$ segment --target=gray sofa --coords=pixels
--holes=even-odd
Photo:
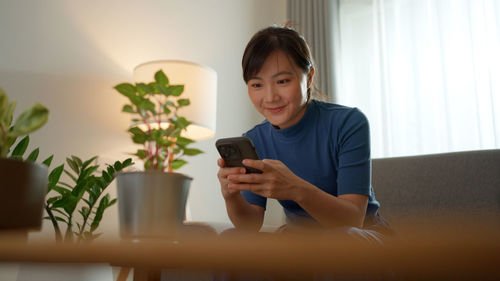
[[[447,227],[451,224],[455,225],[473,221],[483,225],[490,223],[500,224],[500,149],[491,150],[469,151],[426,155],[372,159],[372,183],[377,200],[381,203],[379,212],[389,223],[396,232],[411,228],[411,224],[431,226],[430,231],[436,231],[441,226]],[[285,223],[284,214],[277,202],[267,210],[273,214],[265,214],[277,217],[270,224],[264,225],[261,231],[268,232],[273,232],[281,225]],[[229,223],[209,223],[219,232],[231,227]]]
[[[399,226],[418,221],[419,223],[440,224],[444,219],[448,223],[459,224],[467,221],[500,223],[500,149],[491,150],[471,151],[404,157],[372,159],[372,184],[377,198],[381,203],[380,213],[393,227],[397,231]]]

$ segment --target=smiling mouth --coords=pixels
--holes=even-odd
[[[270,108],[266,108],[269,112],[273,113],[277,113],[283,110],[286,106],[286,105],[283,106]]]

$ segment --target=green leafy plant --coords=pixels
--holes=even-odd
[[[101,221],[105,210],[116,203],[116,198],[111,198],[109,193],[104,194],[106,189],[115,177],[115,172],[121,171],[125,168],[134,164],[130,158],[122,162],[117,161],[112,165],[108,164],[106,168],[99,172],[99,165],[94,164],[97,158],[97,155],[83,162],[79,157],[73,156],[70,158],[66,158],[66,162],[70,170],[65,169],[65,165],[63,164],[53,169],[49,175],[48,192],[53,191],[58,195],[52,196],[47,196],[45,209],[48,215],[45,219],[50,220],[54,226],[56,241],[61,242],[72,242],[76,238],[78,242],[83,241],[90,241],[102,235],[95,232]],[[71,183],[67,183],[61,180],[61,177],[64,172],[71,179]],[[63,232],[58,223],[66,224],[66,230],[63,237]],[[81,216],[75,217],[75,211]]]
[[[26,135],[38,129],[47,122],[49,113],[48,109],[37,103],[33,104],[20,115],[12,125],[14,111],[17,104],[15,100],[9,103],[9,99],[6,93],[0,87],[0,157],[4,157],[22,160],[22,156],[26,150],[29,142],[29,138],[25,138],[19,142],[9,157],[8,156],[12,146],[20,136]],[[28,161],[35,161],[39,152],[38,147],[27,158]]]
[[[172,171],[181,167],[187,163],[182,156],[192,156],[202,153],[200,149],[186,147],[195,141],[181,136],[181,132],[187,128],[191,123],[184,117],[178,115],[178,109],[190,105],[190,99],[180,98],[184,90],[184,85],[170,85],[168,78],[161,69],[155,73],[154,77],[155,81],[147,84],[143,83],[132,84],[128,83],[122,83],[113,87],[120,93],[129,99],[130,103],[123,106],[122,111],[133,114],[136,117],[132,119],[137,125],[131,127],[128,131],[131,135],[133,142],[138,144],[143,145],[142,149],[138,149],[135,155],[144,161],[144,166],[145,170],[151,170]]]

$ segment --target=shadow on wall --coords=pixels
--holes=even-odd
[[[55,154],[55,163],[62,162],[65,157],[74,154],[84,157],[88,157],[99,154],[119,146],[127,146],[130,142],[126,131],[131,121],[120,111],[125,100],[111,87],[118,82],[95,77],[77,77],[25,72],[10,72],[0,71],[0,85],[12,98],[17,100],[19,109],[25,107],[36,101],[46,106],[50,111],[49,120],[43,128],[32,135],[32,145],[40,148],[40,154]],[[16,111],[16,116],[20,113]]]

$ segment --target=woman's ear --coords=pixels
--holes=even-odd
[[[309,71],[307,79],[308,79],[307,82],[307,88],[310,88],[312,85],[313,80],[315,72],[315,68],[313,67],[311,67]]]

